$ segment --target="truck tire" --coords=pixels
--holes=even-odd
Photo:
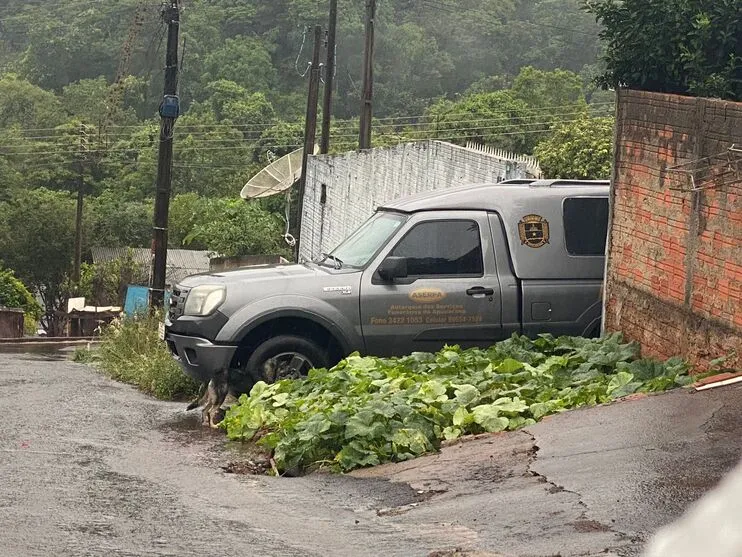
[[[267,383],[272,383],[281,379],[298,378],[306,375],[313,368],[326,368],[329,364],[329,355],[313,341],[307,338],[291,335],[282,335],[267,340],[258,346],[248,359],[245,365],[245,370],[254,381],[263,381]]]

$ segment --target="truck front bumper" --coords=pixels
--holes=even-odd
[[[172,356],[179,363],[186,374],[196,380],[205,383],[209,382],[216,372],[229,368],[237,349],[235,346],[216,345],[205,339],[197,337],[179,335],[168,332],[165,339]]]

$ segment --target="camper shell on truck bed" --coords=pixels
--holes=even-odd
[[[543,333],[595,336],[600,331],[601,301],[609,209],[607,181],[517,180],[495,184],[473,185],[418,195],[385,204],[333,252],[298,265],[271,266],[190,277],[175,287],[166,320],[165,341],[187,374],[206,382],[216,373],[227,369],[236,390],[245,390],[254,382],[304,374],[312,367],[326,367],[353,351],[382,356],[404,355],[414,351],[433,351],[447,343],[483,347],[516,333],[532,336]]]

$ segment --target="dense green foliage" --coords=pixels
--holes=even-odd
[[[27,288],[14,274],[12,270],[2,268],[0,265],[0,308],[22,309],[26,315],[26,318],[35,322],[41,317],[41,307]]]
[[[77,362],[93,363],[105,373],[114,379],[134,385],[144,392],[164,400],[182,400],[194,396],[198,389],[198,385],[184,374],[179,365],[175,362],[158,336],[158,323],[162,320],[161,316],[144,315],[136,318],[128,318],[114,323],[105,329],[100,347],[93,352],[85,350],[79,351],[74,355]]]
[[[608,71],[600,79],[606,87],[624,86],[644,90],[730,99],[742,101],[742,60],[740,42],[742,35],[742,0],[586,0],[587,9],[606,27],[602,34],[607,44],[606,62]]]
[[[603,118],[585,118],[573,122],[559,124],[554,128],[551,136],[536,147],[534,153],[539,159],[543,173],[548,178],[573,179],[609,179],[613,161],[613,136],[615,119],[611,117]]]
[[[101,306],[115,306],[124,307],[125,299],[128,285],[137,284],[146,284],[148,277],[148,270],[134,261],[133,254],[129,252],[123,258],[92,264],[82,263],[81,278],[77,295],[85,297],[88,305]]]
[[[223,423],[230,438],[258,442],[272,452],[279,470],[299,470],[322,464],[341,471],[392,461],[403,461],[438,449],[442,440],[452,440],[466,434],[512,430],[531,425],[545,416],[576,407],[604,403],[638,392],[644,393],[661,391],[689,383],[688,366],[678,359],[662,363],[640,359],[636,344],[623,344],[619,334],[602,339],[559,338],[543,335],[534,341],[515,336],[486,350],[447,347],[437,354],[416,354],[400,359],[351,356],[331,370],[312,370],[306,380],[285,380],[270,386],[260,382],[231,409]]]
[[[561,68],[577,72],[594,63],[600,50],[597,35],[599,28],[589,15],[580,11],[579,0],[394,0],[379,6],[377,21],[377,72],[378,111],[381,116],[421,114],[428,99],[460,92],[476,81],[494,75],[515,75],[522,66],[533,65],[544,69]],[[132,47],[131,71],[135,77],[126,87],[128,113],[149,117],[156,111],[163,55],[163,30],[159,16],[160,2],[131,0],[102,3],[89,0],[61,0],[43,5],[33,0],[6,0],[0,11],[0,70],[17,72],[42,88],[59,92],[70,84],[103,76],[109,83],[114,77],[136,5],[144,3],[143,26]],[[327,3],[323,1],[289,0],[192,0],[183,2],[182,31],[185,40],[182,96],[187,105],[209,98],[209,84],[224,78],[253,92],[266,93],[271,103],[288,118],[302,116],[305,82],[298,77],[311,57],[311,36],[304,36],[306,26],[327,24]],[[345,118],[358,114],[364,2],[339,0],[337,116]]]

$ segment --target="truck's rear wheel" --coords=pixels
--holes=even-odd
[[[282,379],[299,378],[306,375],[311,369],[327,367],[329,362],[328,354],[314,342],[307,338],[291,335],[282,335],[267,340],[258,346],[250,356],[245,365],[245,371],[256,381],[264,381],[268,383],[272,383]]]

